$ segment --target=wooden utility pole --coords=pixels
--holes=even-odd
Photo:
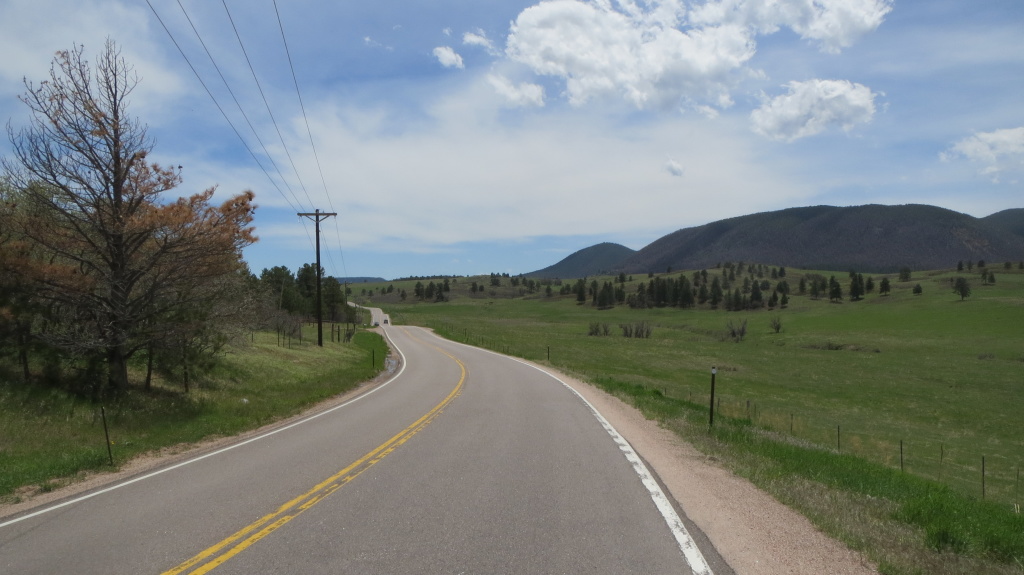
[[[336,213],[321,212],[317,208],[314,213],[298,213],[297,215],[301,217],[309,217],[315,221],[316,229],[316,306],[317,310],[318,342],[318,346],[323,347],[323,338],[322,329],[323,325],[322,316],[321,269],[320,250],[320,222],[328,217],[336,216]]]

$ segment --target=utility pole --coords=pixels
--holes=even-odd
[[[298,213],[297,215],[301,217],[309,217],[315,221],[316,229],[316,299],[318,334],[318,346],[323,347],[322,318],[321,268],[320,251],[320,222],[328,217],[336,216],[336,213],[321,212],[317,208],[314,213]]]

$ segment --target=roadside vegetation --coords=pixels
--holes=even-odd
[[[137,455],[155,453],[169,448],[180,450],[195,442],[234,435],[297,414],[318,402],[355,388],[383,370],[388,346],[378,334],[359,330],[350,343],[326,342],[322,349],[316,345],[316,325],[304,324],[302,343],[297,338],[289,343],[273,332],[256,332],[248,343],[234,345],[219,355],[196,378],[189,393],[184,393],[176,382],[157,378],[148,391],[136,386],[114,398],[99,402],[73,394],[59,387],[22,383],[0,370],[0,470],[0,503],[11,503],[41,491],[49,491],[81,478],[84,473],[111,470],[102,417],[105,412],[115,469]],[[144,364],[130,364],[130,374],[143,372]]]
[[[136,455],[181,443],[237,433],[285,417],[372,377],[381,367],[386,349],[379,336],[356,330],[366,319],[349,305],[342,285],[315,265],[305,264],[294,273],[282,265],[253,274],[242,259],[242,249],[257,240],[252,227],[254,194],[245,190],[215,206],[213,189],[181,196],[182,168],[148,162],[154,144],[142,123],[126,109],[139,79],[110,40],[91,63],[82,46],[56,53],[47,81],[24,83],[27,124],[11,119],[12,156],[3,158],[0,179],[0,501],[18,499],[20,491],[49,490],[82,472],[119,464]],[[309,328],[319,278],[322,285],[326,348],[316,348],[316,331]],[[103,432],[104,419],[110,434],[111,454]]]
[[[874,275],[817,270],[784,270],[768,266],[723,263],[719,268],[629,277],[613,276],[566,281],[536,280],[498,275],[467,278],[426,278],[354,286],[353,297],[385,308],[395,322],[429,326],[447,337],[550,365],[623,397],[724,464],[811,518],[819,527],[875,560],[883,573],[1020,573],[1024,568],[1024,520],[1020,514],[1020,465],[1024,460],[1024,437],[1020,432],[1020,415],[1024,406],[1024,350],[1019,326],[1024,324],[1024,273],[1019,262],[951,262],[951,269]],[[679,285],[707,273],[709,289],[716,277],[723,294],[717,306],[696,297],[692,305],[678,305]],[[450,286],[441,300],[415,297],[416,284]],[[711,366],[717,367],[715,428],[708,429]],[[751,303],[752,287],[767,279],[759,303]],[[599,293],[610,284],[613,303],[602,305]],[[791,289],[783,293],[775,287],[784,281]],[[634,337],[639,325],[645,337]]]

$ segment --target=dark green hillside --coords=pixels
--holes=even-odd
[[[1013,233],[1018,236],[1024,238],[1024,208],[1011,209],[1005,210],[980,219],[982,221]]]
[[[674,232],[643,248],[612,271],[632,273],[663,272],[669,269],[707,269],[725,261],[768,262],[784,266],[814,269],[851,269],[880,273],[897,271],[901,268],[928,269],[948,268],[960,261],[1017,261],[1024,258],[1024,236],[988,221],[938,207],[922,205],[883,206],[867,205],[851,207],[820,206],[796,208],[737,217]],[[996,220],[1009,227],[1015,220],[1011,214]]]
[[[377,277],[340,277],[336,279],[343,284],[352,284],[369,283],[382,282],[387,281],[383,278]]]
[[[577,251],[556,264],[534,272],[523,274],[527,277],[540,278],[577,278],[606,273],[620,267],[623,261],[637,252],[619,244],[605,242]]]

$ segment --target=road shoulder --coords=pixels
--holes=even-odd
[[[645,460],[687,516],[711,541],[719,553],[738,575],[818,575],[825,572],[834,575],[868,575],[878,573],[863,556],[821,532],[805,517],[784,505],[746,480],[722,468],[672,432],[647,419],[635,408],[598,388],[541,365],[533,364],[568,384],[596,408],[619,432]]]

